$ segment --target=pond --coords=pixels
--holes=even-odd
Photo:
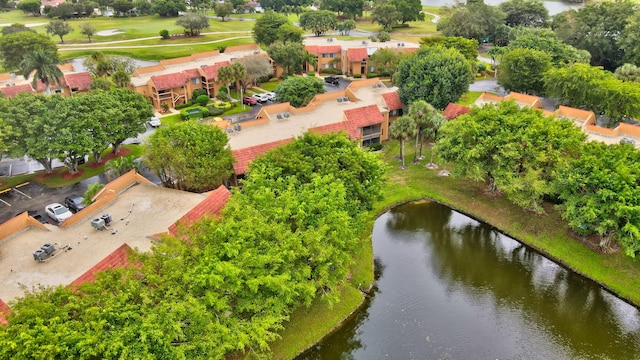
[[[602,359],[640,359],[640,314],[636,308],[617,298],[594,283],[560,266],[493,228],[434,202],[423,201],[400,206],[384,214],[376,221],[373,232],[376,273],[376,287],[364,306],[340,329],[298,359]]]
[[[84,57],[80,57],[82,58],[75,58],[69,61],[73,64],[75,71],[80,72],[86,71],[86,67],[84,65]],[[156,65],[160,63],[157,61],[150,61],[140,60],[132,58],[130,58],[131,60],[134,64],[136,68],[138,67],[142,67]],[[121,58],[125,58],[127,57],[123,57]]]
[[[552,16],[564,11],[571,9],[576,9],[580,8],[583,4],[568,3],[560,1],[543,1],[544,6],[546,7],[549,12],[549,15]],[[433,6],[451,6],[456,2],[453,0],[421,0],[422,5]],[[507,0],[485,0],[486,4],[495,6],[501,4]]]

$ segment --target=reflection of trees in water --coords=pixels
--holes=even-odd
[[[366,322],[369,316],[369,310],[374,296],[380,293],[380,290],[374,285],[363,305],[360,309],[353,317],[343,324],[343,326],[319,345],[297,358],[296,360],[331,360],[335,359],[346,360],[353,360],[356,350],[365,348],[360,338],[359,331],[360,326]],[[374,280],[376,281],[381,277],[385,267],[377,256],[374,260]]]
[[[570,271],[554,265],[537,253],[497,232],[489,225],[466,221],[446,207],[434,202],[399,207],[391,211],[386,226],[395,232],[403,231],[424,232],[431,240],[425,242],[430,266],[449,292],[463,291],[472,296],[479,293],[490,295],[494,309],[505,305],[516,306],[537,322],[551,328],[571,342],[571,348],[578,350],[590,346],[610,356],[629,356],[640,351],[640,333],[626,331],[616,322],[617,316],[599,286]],[[416,239],[422,236],[405,236],[406,239]]]

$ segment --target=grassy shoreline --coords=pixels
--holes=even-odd
[[[363,246],[355,257],[353,276],[341,291],[341,300],[339,308],[328,309],[325,301],[317,301],[309,308],[296,309],[281,334],[281,339],[271,344],[271,356],[276,359],[291,359],[302,353],[336,330],[360,308],[363,300],[358,301],[352,290],[359,288],[353,281],[358,275],[373,282],[373,251],[371,241],[371,231],[378,216],[400,204],[426,198],[443,204],[455,210],[496,227],[501,232],[517,240],[555,262],[594,281],[622,299],[637,307],[640,305],[640,262],[621,253],[603,255],[595,253],[569,236],[567,226],[553,206],[546,204],[547,214],[540,216],[525,212],[502,197],[491,197],[484,192],[484,185],[463,179],[437,176],[437,171],[426,169],[424,164],[429,161],[430,149],[423,151],[427,158],[419,164],[411,164],[414,152],[410,142],[405,145],[407,170],[398,170],[399,144],[394,141],[385,143],[385,150],[379,153],[386,169],[386,181],[381,198],[372,210],[367,233],[361,237]]]

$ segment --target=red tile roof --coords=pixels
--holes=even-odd
[[[371,105],[347,110],[343,111],[345,116],[350,125],[356,128],[360,128],[371,125],[383,123],[385,120],[380,111],[377,105]]]
[[[169,232],[173,234],[177,234],[177,228],[179,224],[183,224],[188,225],[208,214],[213,215],[219,215],[232,193],[224,186],[222,185],[215,190],[210,192],[206,198],[169,227]]]
[[[315,45],[308,45],[304,47],[307,51],[317,56],[319,56],[322,54],[333,53],[337,53],[341,52],[342,49],[340,45],[323,46]]]
[[[347,51],[348,57],[350,62],[360,62],[364,59],[368,58],[367,48],[348,48]]]
[[[216,80],[217,80],[218,76],[218,69],[222,67],[230,65],[230,61],[225,61],[223,62],[219,62],[212,65],[208,65],[204,66],[201,68],[205,75],[206,79],[211,80],[211,79]]]
[[[195,69],[188,69],[183,71],[189,80],[190,79],[198,78],[200,77],[200,73],[198,69],[194,68]]]
[[[320,55],[319,48],[319,46],[317,45],[305,45],[304,49],[310,53],[315,55],[318,56]]]
[[[5,302],[0,299],[0,324],[8,324],[8,323],[5,317],[11,313],[11,309],[10,308]]]
[[[447,120],[451,120],[456,118],[461,115],[469,113],[470,109],[469,107],[461,105],[454,103],[449,103],[443,112],[443,115]]]
[[[401,102],[399,98],[399,95],[397,91],[393,91],[395,92],[386,93],[382,94],[383,99],[387,106],[388,110],[398,110],[403,108],[405,106]]]
[[[20,93],[25,92],[34,92],[32,87],[31,84],[24,84],[20,85],[13,86],[5,87],[7,86],[0,87],[0,92],[6,97],[10,98],[15,96]]]
[[[127,262],[128,253],[131,248],[125,243],[111,253],[71,283],[71,287],[76,287],[86,282],[90,282],[94,281],[97,273],[99,272],[118,267],[125,266]]]
[[[291,139],[285,139],[272,142],[235,150],[232,152],[235,159],[235,163],[233,164],[234,172],[237,175],[245,174],[248,170],[249,163],[255,159],[265,154],[269,151],[273,149],[288,143],[292,141]]]
[[[64,79],[66,83],[69,88],[74,89],[78,91],[85,91],[90,89],[90,85],[92,81],[91,76],[89,72],[83,72],[79,73],[71,74],[64,75]]]
[[[154,86],[157,90],[166,90],[180,87],[184,86],[187,81],[186,75],[182,71],[177,73],[167,74],[152,76],[151,81],[153,82]]]
[[[345,121],[329,124],[309,129],[309,131],[315,133],[319,134],[323,134],[343,132],[347,133],[350,139],[355,139],[359,138],[360,134],[359,130],[357,128],[353,128],[349,123]]]

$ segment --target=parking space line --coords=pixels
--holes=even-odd
[[[1,199],[0,198],[0,202],[1,202],[9,206],[10,206],[12,205],[7,202]]]
[[[13,189],[13,190],[22,195],[30,199],[31,199],[33,198],[23,192],[19,190],[16,188]]]

